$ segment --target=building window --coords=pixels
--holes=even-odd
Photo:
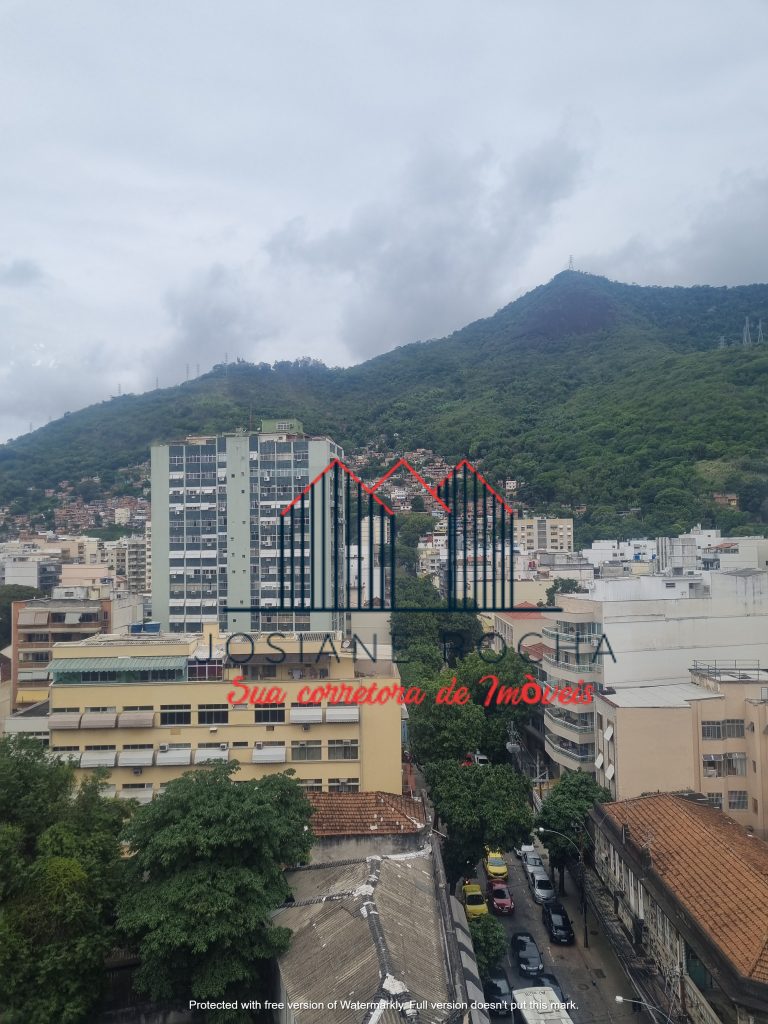
[[[747,791],[728,791],[728,806],[729,810],[744,810],[748,808],[748,796]]]
[[[124,750],[136,750],[153,749],[153,744],[149,743],[150,744],[124,744],[122,748]]]
[[[80,708],[76,707],[55,707],[51,709],[51,713],[80,713]]]
[[[228,724],[228,704],[205,704],[198,706],[198,724],[203,725],[207,725]]]
[[[719,721],[702,721],[702,739],[706,740],[722,738],[722,723]]]
[[[758,802],[756,798],[753,798],[752,803],[752,808],[753,814],[757,815],[758,813]]]
[[[187,725],[191,724],[191,705],[161,705],[160,714],[160,725],[164,726]]]
[[[282,703],[273,703],[271,704],[266,704],[256,707],[255,712],[255,723],[259,724],[276,723],[285,723],[285,705]]]
[[[725,738],[741,738],[745,736],[745,723],[743,719],[726,719],[723,723],[723,733]]]
[[[308,779],[304,780],[298,780],[299,785],[305,792],[322,792],[322,779]]]
[[[747,772],[746,764],[747,760],[745,753],[725,753],[725,776],[745,776]]]
[[[712,755],[705,755],[703,759],[703,773],[705,777],[714,778],[718,778],[723,777],[724,773],[723,766],[723,754],[714,754]]]
[[[321,740],[314,740],[312,741],[293,741],[291,747],[291,759],[295,761],[318,761],[322,760]]]
[[[86,707],[85,710],[86,713],[116,713],[116,707]]]
[[[81,751],[79,746],[56,746],[52,748],[52,752],[71,752],[69,751],[77,752]]]
[[[358,760],[358,740],[328,740],[328,756],[329,760]]]
[[[336,779],[330,778],[328,784],[328,792],[359,792],[359,779]]]
[[[709,805],[718,809],[722,811],[722,806],[723,802],[722,793],[708,793],[706,796]]]
[[[130,712],[145,711],[150,712],[154,711],[154,706],[125,706],[123,709],[124,712]]]
[[[113,745],[88,745],[83,748],[87,751],[115,751],[117,746]]]
[[[248,748],[248,741],[236,741],[231,744],[232,748]]]

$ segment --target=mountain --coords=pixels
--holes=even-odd
[[[768,285],[678,288],[638,287],[568,270],[495,313],[442,339],[408,344],[352,368],[329,368],[315,361],[220,365],[202,377],[173,388],[119,397],[71,414],[0,448],[0,503],[27,508],[61,480],[100,475],[104,487],[113,484],[115,469],[145,461],[151,443],[194,433],[213,433],[256,424],[261,417],[297,415],[311,433],[328,433],[349,449],[384,436],[396,450],[428,446],[451,460],[468,455],[495,481],[511,475],[525,480],[524,499],[541,508],[584,504],[581,537],[619,533],[623,536],[685,528],[698,521],[747,532],[768,519],[768,345],[741,346],[742,327],[749,316],[754,338],[761,318],[768,324]],[[723,490],[739,494],[742,512],[715,506],[711,494]]]

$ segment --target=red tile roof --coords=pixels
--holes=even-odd
[[[686,911],[742,976],[760,983],[768,983],[768,843],[749,836],[739,824],[720,811],[679,796],[653,795],[603,805],[596,813],[599,819],[601,811],[618,826],[629,825],[631,842],[639,847],[648,844],[651,853],[652,869]]]
[[[414,834],[424,831],[426,820],[422,801],[399,795],[378,791],[357,793],[321,793],[311,792],[307,795],[314,808],[312,823],[315,836],[327,836],[387,834]]]

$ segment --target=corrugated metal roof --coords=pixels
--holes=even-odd
[[[187,669],[187,658],[183,656],[172,656],[165,655],[150,657],[131,656],[119,657],[59,658],[49,662],[48,671],[73,673],[101,671],[137,671],[173,669]]]

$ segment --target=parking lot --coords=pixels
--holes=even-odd
[[[535,939],[543,958],[545,972],[555,975],[566,998],[574,1001],[577,1007],[569,1011],[575,1024],[606,1024],[631,1020],[637,1024],[647,1024],[650,1018],[644,1013],[633,1013],[629,1005],[615,1003],[615,995],[631,996],[631,989],[615,956],[600,932],[593,916],[588,917],[589,949],[584,949],[584,928],[576,887],[566,873],[566,896],[560,898],[570,917],[576,937],[575,944],[568,946],[552,945],[542,922],[541,906],[534,903],[522,865],[512,851],[505,855],[509,871],[509,885],[515,908],[511,916],[498,916],[509,938],[515,931],[529,931]],[[512,988],[533,987],[537,982],[522,975],[508,945],[507,954],[502,964]],[[484,891],[487,882],[480,864],[477,876]],[[539,854],[547,867],[546,852],[536,844]]]

